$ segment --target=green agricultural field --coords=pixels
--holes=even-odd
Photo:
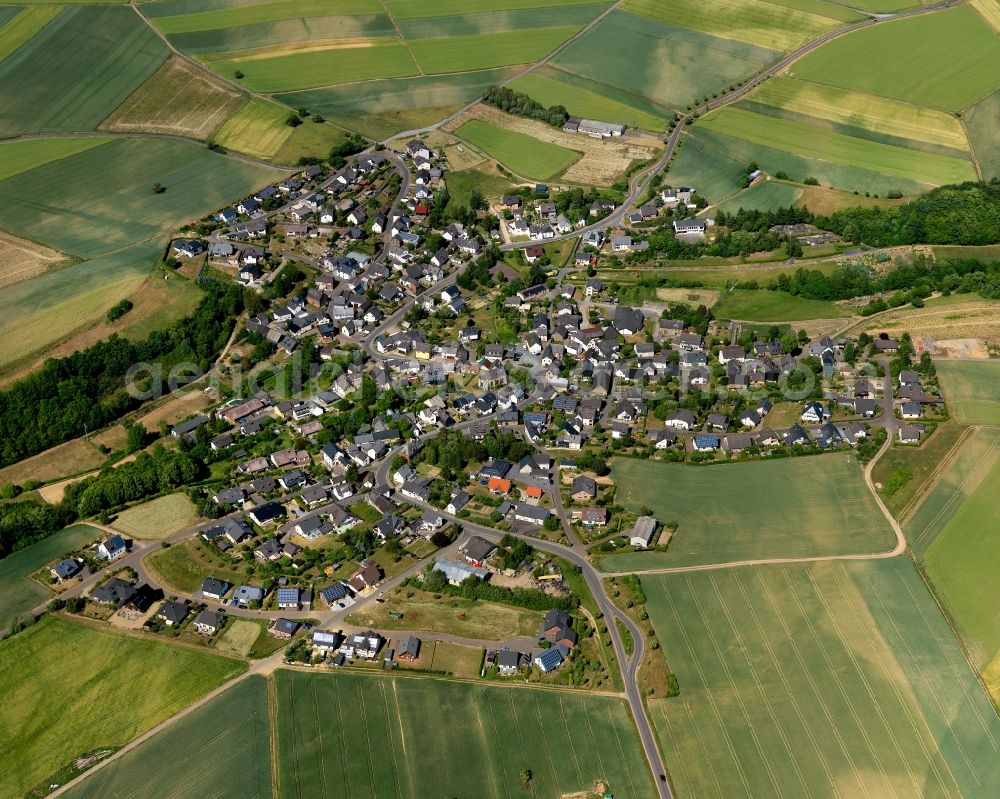
[[[456,130],[456,134],[492,157],[516,174],[527,178],[547,179],[563,171],[580,157],[578,153],[560,146],[535,139],[525,134],[500,128],[478,120],[469,120]]]
[[[471,190],[476,189],[487,200],[501,196],[515,185],[501,177],[485,173],[475,169],[447,172],[445,178],[449,196],[448,207],[453,210],[458,208],[468,206]]]
[[[331,124],[315,122],[315,118],[311,117],[302,124],[292,129],[291,135],[270,159],[279,164],[296,165],[300,157],[328,159],[332,148],[336,145],[344,142],[347,136],[344,130]]]
[[[69,7],[62,11],[36,35],[0,64],[0,137],[48,131],[71,131],[92,130],[163,63],[170,50],[130,8],[108,7]]]
[[[960,121],[950,114],[934,109],[827,85],[781,77],[768,80],[750,94],[749,99],[753,103],[793,112],[795,117],[804,116],[827,121],[836,125],[834,129],[843,132],[853,129],[869,131],[899,140],[925,143],[960,152],[968,152],[968,143]]]
[[[351,39],[361,39],[366,40],[396,36],[396,31],[387,15],[379,13],[372,15],[350,16],[325,16],[294,18],[271,22],[261,22],[230,27],[171,34],[169,38],[171,43],[186,53],[199,54],[246,50],[299,43],[339,41]]]
[[[458,36],[446,39],[423,39],[411,42],[408,48],[424,73],[445,73],[484,69],[534,62],[542,58],[576,33],[582,25],[574,27],[555,27],[471,36]]]
[[[781,56],[776,50],[712,36],[686,28],[670,26],[655,20],[616,9],[554,58],[554,66],[594,82],[639,95],[664,106],[682,108],[697,99],[709,96],[750,75]]]
[[[185,0],[167,0],[145,5],[142,9],[143,13],[155,20],[157,27],[164,33],[170,35],[181,33],[222,29],[258,23],[273,23],[285,20],[335,15],[346,16],[380,13],[382,9],[378,0],[275,0],[259,3],[242,2],[204,3],[192,3]]]
[[[707,145],[690,134],[684,133],[679,153],[665,175],[665,182],[671,186],[691,186],[696,188],[699,195],[706,198],[710,203],[717,203],[741,191],[740,178],[746,171],[746,164],[736,160],[728,154]]]
[[[582,27],[606,9],[609,4],[584,2],[579,5],[561,6],[557,12],[545,7],[509,10],[503,13],[467,13],[451,16],[423,17],[399,20],[397,24],[402,37],[409,42],[422,39],[438,39],[456,37],[467,37],[517,31],[530,31],[555,27]]]
[[[965,424],[1000,424],[1000,361],[937,361],[940,382],[945,398],[956,420]]]
[[[561,15],[563,7],[577,5],[582,0],[386,0],[385,6],[397,21],[425,17],[436,17],[497,11],[505,12],[529,8],[543,8],[550,9],[553,16]]]
[[[53,272],[46,273],[27,281],[2,289],[0,295],[0,369],[44,352],[50,347],[68,339],[72,334],[97,322],[119,301],[133,294],[150,275],[160,252],[160,243],[147,242]]]
[[[0,683],[5,699],[0,709],[0,745],[5,753],[0,766],[0,796],[20,796],[79,755],[103,747],[119,747],[177,712],[246,668],[240,661],[151,641],[117,635],[82,624],[47,617],[38,624],[0,644],[0,660],[7,665],[0,673]],[[62,697],[64,701],[53,701],[54,696]]]
[[[635,103],[598,93],[598,86],[554,68],[543,68],[518,78],[512,83],[511,88],[529,95],[533,99],[546,106],[563,105],[571,115],[602,120],[619,121],[632,127],[664,133],[670,113],[666,108],[654,114],[641,107],[651,105],[638,98],[634,98]],[[628,97],[623,93],[619,93],[623,97]]]
[[[806,299],[783,292],[763,290],[755,291],[736,290],[724,292],[719,301],[712,309],[717,318],[747,321],[774,322],[786,322],[819,319],[834,319],[851,315],[833,302]]]
[[[1000,81],[995,65],[1000,62],[1000,39],[970,7],[963,6],[945,11],[901,20],[859,30],[830,42],[791,66],[788,72],[789,76],[958,112],[996,90]]]
[[[275,155],[292,133],[292,128],[285,123],[290,111],[274,103],[256,97],[251,99],[217,131],[213,138],[215,142],[226,148],[265,158]]]
[[[995,134],[1000,127],[1000,90],[976,105],[965,114],[965,125],[984,179],[988,180],[995,177],[1000,177],[1000,138]]]
[[[174,493],[132,507],[118,514],[112,523],[113,527],[129,537],[141,540],[159,540],[191,527],[200,519],[197,509],[185,493]]]
[[[526,768],[532,771],[531,795],[552,797],[590,790],[601,779],[616,796],[648,796],[655,791],[627,705],[621,698],[420,678],[349,673],[327,674],[280,670],[275,675],[278,704],[277,726],[279,794],[288,799],[323,796],[335,785],[350,785],[354,796],[473,796],[485,799],[517,796],[523,793],[518,774]],[[364,736],[351,729],[349,718],[364,719]]]
[[[0,181],[20,173],[106,143],[111,139],[94,136],[85,138],[69,138],[31,139],[0,144]]]
[[[746,0],[673,0],[669,4],[655,0],[626,0],[621,6],[623,10],[643,15],[667,24],[694,29],[710,35],[737,40],[765,47],[787,51],[843,23],[861,20],[862,16],[845,8],[815,0],[807,2],[793,2]]]
[[[266,681],[264,677],[252,676],[240,682],[117,760],[101,768],[63,795],[69,799],[107,799],[111,797],[163,796],[173,799],[271,799],[270,738]]]
[[[342,87],[333,87],[278,95],[278,99],[296,108],[302,106],[335,120],[338,124],[376,139],[381,140],[401,130],[418,128],[442,119],[453,111],[483,95],[489,86],[503,83],[515,74],[514,69],[502,68],[441,76],[425,76],[392,80],[373,80]]]
[[[820,131],[811,125],[736,108],[726,108],[719,112],[714,112],[698,121],[697,127],[743,139],[755,144],[786,151],[803,157],[826,161],[933,185],[941,185],[975,179],[975,169],[969,160],[934,154],[885,144],[830,131]]]
[[[269,50],[201,55],[200,60],[224,76],[232,78],[237,70],[245,74],[240,82],[252,91],[269,93],[289,91],[377,78],[403,77],[417,74],[419,71],[406,45],[394,43],[352,47],[348,46],[299,50],[290,44],[286,52],[271,55]]]
[[[100,146],[21,173],[0,182],[0,227],[17,234],[84,257],[95,256],[161,235],[176,226],[202,216],[279,176],[280,172],[218,154],[196,144],[160,139],[117,139]],[[158,195],[153,190],[155,182],[167,189]]]
[[[680,697],[649,703],[677,795],[724,799],[750,796],[828,798],[854,796],[986,797],[1000,794],[1000,771],[995,766],[1000,744],[1000,720],[966,661],[952,633],[908,558],[886,560],[758,567],[643,578],[642,582],[654,628],[680,685]]]
[[[677,522],[678,528],[666,552],[629,552],[603,558],[604,569],[612,571],[719,563],[761,558],[783,558],[878,552],[891,549],[895,537],[865,484],[859,464],[850,452],[815,456],[707,466],[694,466],[615,457],[612,462],[612,476],[617,486],[616,500],[632,512],[648,506],[661,523]]]
[[[995,566],[1000,556],[1000,536],[996,535],[996,498],[1000,489],[1000,430],[983,430],[978,434],[982,439],[967,459],[964,452],[956,465],[958,475],[949,474],[927,499],[939,512],[931,519],[920,509],[917,521],[939,531],[924,555],[924,563],[928,577],[950,616],[961,630],[973,663],[980,671],[1000,655],[1000,585],[995,578]],[[990,688],[1000,693],[1000,683]]]
[[[951,526],[953,518],[1000,462],[1000,431],[985,428],[972,433],[933,489],[929,492],[912,515],[904,524],[904,531],[911,548],[917,556],[923,558],[945,528]]]
[[[761,181],[748,189],[739,193],[720,205],[719,207],[727,212],[735,212],[741,208],[749,210],[766,210],[793,206],[801,196],[802,190],[798,187],[787,183],[774,181]]]
[[[84,524],[75,524],[12,554],[0,560],[0,585],[5,586],[0,596],[0,629],[6,629],[12,621],[55,596],[29,576],[67,552],[86,543],[102,538],[105,534],[100,529]]]
[[[791,181],[800,182],[809,177],[816,178],[823,186],[830,186],[847,191],[867,192],[882,195],[897,189],[907,196],[921,194],[930,188],[929,184],[901,177],[890,176],[881,172],[815,158],[804,157],[789,151],[753,142],[696,125],[690,135],[715,150],[721,150],[734,159],[746,163],[755,162],[766,172],[773,175],[783,171]],[[812,134],[816,139],[826,136],[825,131],[817,130]],[[858,141],[860,150],[869,143]]]
[[[33,37],[59,14],[62,9],[57,6],[39,6],[34,8],[19,9],[15,7],[5,7],[0,10],[0,63]]]

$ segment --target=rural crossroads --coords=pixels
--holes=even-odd
[[[537,549],[557,555],[580,568],[605,620],[625,685],[625,691],[660,798],[672,799],[669,783],[660,776],[667,773],[637,684],[637,672],[645,651],[645,638],[629,617],[615,606],[603,588],[602,579],[620,573],[599,571],[588,560],[585,547],[571,528],[557,491],[552,493],[565,536],[572,543],[567,546],[527,536],[518,535]],[[570,234],[556,236],[553,242],[577,238],[591,231],[603,231],[620,224],[655,178],[670,163],[685,125],[697,116],[741,98],[764,81],[823,44],[850,31],[889,20],[943,10],[953,5],[953,0],[888,14],[877,15],[830,31],[809,42],[732,91],[702,104],[677,122],[666,142],[664,153],[655,163],[631,176],[626,200],[608,217]],[[628,572],[648,575],[735,568],[772,564],[804,563],[828,560],[862,560],[898,557],[907,546],[901,529],[876,492],[871,479],[872,466],[892,441],[894,420],[891,412],[883,415],[889,434],[881,451],[864,469],[864,479],[878,506],[896,534],[895,547],[884,552],[812,557],[760,559],[682,567],[658,568]],[[281,652],[256,663],[251,669],[141,736],[84,774],[57,789],[51,796],[59,796],[79,781],[111,763],[249,675],[268,673],[283,662]],[[455,281],[457,274],[452,274],[400,308],[360,343],[373,360],[382,357],[372,345],[376,338],[401,320],[422,296],[434,294]],[[323,627],[341,623],[347,611],[282,613],[227,607],[228,614],[267,619],[278,616],[319,618]],[[155,584],[141,562],[158,544],[143,541],[129,555],[114,564],[115,570],[125,566],[135,569],[143,581]],[[384,583],[380,590],[388,590],[417,573],[430,561],[446,553],[458,543],[415,563],[411,568]],[[497,541],[504,532],[441,513],[445,518],[462,525],[464,531]],[[402,178],[394,210],[410,188],[411,176],[404,162],[389,150],[386,154]],[[619,4],[615,4],[529,70],[538,68],[584,34]],[[393,139],[406,138],[431,129],[438,129],[474,106],[478,99],[433,125],[400,133]],[[416,631],[422,638],[485,646],[498,644],[494,641],[462,639],[438,633]],[[165,539],[172,544],[197,535],[219,521],[211,520]],[[377,467],[377,485],[386,485],[392,459],[400,450],[391,451]],[[65,597],[83,594],[104,575],[99,571],[65,593]],[[616,620],[622,624],[635,644],[631,656],[627,656]],[[175,54],[200,68],[200,64],[176,49],[163,34],[159,34]],[[531,241],[502,244],[501,250],[507,251],[530,246]],[[414,499],[400,496],[405,501],[422,509],[430,507]],[[352,610],[373,600],[373,596],[359,599]],[[377,260],[385,259],[385,246]],[[530,405],[534,395],[523,402]],[[35,611],[44,612],[44,604]]]

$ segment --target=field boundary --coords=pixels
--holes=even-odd
[[[972,437],[981,430],[981,426],[976,425],[965,428],[959,438],[931,474],[927,476],[904,506],[900,509],[898,519],[901,525],[912,520],[913,516],[918,512],[920,507],[938,484],[960,455],[962,450],[970,443]]]

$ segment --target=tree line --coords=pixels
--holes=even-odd
[[[561,127],[570,116],[563,105],[552,106],[547,108],[527,95],[505,87],[491,86],[487,91],[483,101],[508,113],[542,121],[556,127]]]

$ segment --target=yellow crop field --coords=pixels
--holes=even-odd
[[[970,0],[970,4],[997,33],[1000,34],[1000,0]]]
[[[277,105],[254,97],[239,111],[224,124],[214,137],[215,142],[227,148],[259,157],[268,157],[274,155],[291,135],[294,129],[284,123],[289,111]]]

